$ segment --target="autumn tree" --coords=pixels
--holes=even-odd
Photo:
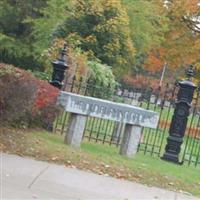
[[[182,66],[193,63],[194,65],[198,61],[199,57],[198,52],[199,46],[200,32],[200,28],[198,28],[199,20],[198,22],[198,17],[200,10],[198,4],[198,0],[191,1],[187,0],[183,2],[178,1],[174,1],[168,4],[168,8],[167,13],[170,20],[170,32],[167,33],[166,38],[166,43],[165,47],[167,51],[166,52],[166,58],[170,64],[174,67]]]
[[[189,1],[191,0],[180,1],[176,0],[174,1],[165,1],[164,7],[165,9],[165,15],[168,20],[167,27],[168,25],[168,30],[165,34],[165,38],[163,42],[159,45],[154,47],[148,54],[148,58],[146,61],[146,65],[147,69],[152,71],[161,70],[164,63],[167,63],[168,68],[170,76],[174,75],[174,78],[179,78],[177,74],[182,76],[184,72],[187,65],[190,64],[194,64],[197,68],[199,65],[199,57],[198,53],[200,49],[199,44],[200,46],[200,40],[199,15],[200,8],[198,5],[199,0]]]
[[[167,58],[173,67],[183,67],[188,64],[193,64],[197,66],[199,62],[200,38],[199,15],[200,11],[199,0],[188,1],[190,0],[186,0],[184,1],[175,1],[169,2],[168,7],[167,13],[170,20],[170,25],[171,33],[168,33],[166,38],[168,42],[167,46]]]

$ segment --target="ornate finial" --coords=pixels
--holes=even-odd
[[[65,61],[65,57],[67,50],[67,43],[65,41],[61,54],[61,59],[59,59]]]
[[[188,80],[192,81],[191,80],[194,75],[194,69],[193,65],[189,65],[187,72],[186,70],[186,74],[188,78]]]

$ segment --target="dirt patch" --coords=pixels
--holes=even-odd
[[[11,153],[18,154],[18,153],[23,155],[23,153],[22,153],[26,148],[26,132],[25,130],[21,130],[9,128],[1,128],[0,131],[0,145],[1,151]]]

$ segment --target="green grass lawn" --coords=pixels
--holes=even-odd
[[[133,181],[152,186],[155,186],[172,190],[188,192],[200,197],[200,166],[196,167],[184,165],[182,166],[176,165],[162,160],[158,157],[154,157],[140,153],[136,154],[133,158],[127,158],[119,155],[119,149],[105,144],[105,145],[97,143],[89,143],[87,140],[83,141],[80,149],[71,148],[63,143],[63,136],[52,134],[45,131],[37,130],[24,130],[12,131],[8,130],[5,135],[0,132],[0,146],[3,146],[3,151],[16,154],[23,156],[30,156],[36,158],[36,159],[65,165],[69,167],[76,167],[85,170],[89,170],[95,173],[103,175],[107,175],[122,179]]]
[[[154,157],[140,153],[136,154],[133,158],[127,158],[119,155],[117,148],[108,145],[104,145],[96,143],[89,143],[86,141],[83,142],[80,149],[76,149],[68,147],[67,145],[63,144],[63,140],[62,136],[50,134],[46,132],[35,132],[30,134],[33,140],[39,140],[42,146],[39,150],[46,155],[50,154],[52,157],[52,153],[56,157],[59,162],[59,157],[65,163],[69,161],[73,163],[78,167],[78,165],[82,166],[85,160],[88,166],[80,167],[84,169],[89,169],[99,174],[99,170],[95,171],[95,169],[100,169],[97,166],[103,162],[105,165],[109,165],[111,167],[108,169],[102,169],[103,173],[106,173],[114,177],[116,172],[120,172],[122,177],[126,179],[137,181],[145,184],[153,186],[157,186],[174,190],[178,190],[186,191],[195,195],[200,196],[200,167],[184,166],[186,165],[181,166],[177,165],[164,161],[157,157]]]
[[[156,178],[158,175],[162,176],[166,176],[172,179],[178,179],[185,183],[189,184],[198,183],[199,185],[199,190],[200,188],[200,167],[197,167],[179,166],[162,160],[157,157],[153,157],[148,155],[144,155],[143,153],[139,153],[137,154],[131,159],[123,157],[118,154],[118,149],[108,146],[103,146],[99,144],[83,143],[81,147],[83,150],[96,155],[103,160],[108,163],[113,163],[123,165],[127,167],[132,170],[139,170],[141,174],[142,173],[145,173],[155,175]],[[196,191],[196,193],[200,195],[200,191]],[[150,183],[149,180],[145,180],[149,183]]]
[[[83,143],[80,150],[84,155],[87,154],[90,163],[94,163],[94,159],[98,163],[105,162],[117,171],[121,171],[121,168],[125,168],[127,171],[122,177],[146,184],[166,188],[186,191],[198,196],[200,196],[200,164],[196,167],[194,167],[194,163],[200,162],[200,140],[195,135],[198,131],[190,130],[190,124],[192,124],[192,128],[196,128],[200,118],[196,115],[193,119],[191,114],[188,120],[188,128],[186,132],[188,135],[189,129],[190,131],[190,136],[185,136],[182,146],[182,150],[179,157],[185,159],[185,164],[182,166],[178,166],[161,160],[159,157],[163,155],[167,140],[167,137],[169,133],[169,128],[174,110],[173,108],[165,108],[162,110],[158,105],[154,110],[154,105],[150,105],[149,108],[159,113],[160,113],[161,122],[158,129],[152,129],[146,128],[144,129],[139,152],[134,158],[130,159],[123,157],[118,154],[119,149],[114,146],[110,146],[107,144],[102,144],[104,140],[108,143],[111,141],[112,135],[115,128],[115,122],[101,119],[89,118],[86,125],[85,134],[86,137]],[[60,145],[64,146],[60,136],[51,136],[44,134],[43,136],[47,137],[45,141],[55,139],[54,143],[58,140]],[[111,176],[115,176],[115,173],[111,171],[105,171],[105,173],[109,173]],[[65,118],[64,116],[59,118],[60,124]],[[87,137],[95,138],[89,142]],[[146,108],[148,105],[143,104],[141,107]],[[191,160],[193,163],[189,166],[188,166]],[[99,170],[92,170],[99,173]],[[96,141],[98,143],[92,143],[92,141]],[[67,123],[65,123],[65,132]],[[63,127],[59,125],[62,130]]]
[[[153,154],[157,155],[162,156],[165,150],[168,134],[169,136],[169,124],[170,126],[169,120],[173,113],[173,111],[166,108],[163,108],[161,115],[161,123],[157,129],[143,128],[143,135],[141,140],[141,144],[139,150],[151,155]],[[85,137],[94,141],[100,141],[103,143],[109,143],[117,146],[121,143],[122,137],[122,132],[117,141],[113,141],[112,136],[115,130],[116,122],[108,120],[93,118],[95,117],[89,117],[86,124],[85,134],[84,135]],[[190,136],[185,136],[180,155],[181,160],[188,160],[189,164],[192,162],[193,164],[197,165],[198,162],[200,162],[200,139],[194,135],[197,134],[198,130],[195,131],[189,128],[191,121],[193,125],[192,128],[197,128],[198,117],[197,116],[193,118],[190,115],[189,119],[188,126],[186,133],[187,135],[190,130]],[[57,128],[59,128],[58,133],[62,132],[62,133],[66,132],[67,124],[68,114],[64,113],[65,114],[60,116],[59,121]]]

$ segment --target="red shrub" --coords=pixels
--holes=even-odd
[[[38,88],[36,93],[36,97],[34,107],[33,113],[35,121],[37,121],[37,125],[38,124],[40,123],[44,128],[51,130],[49,129],[52,129],[53,123],[55,119],[56,115],[58,111],[58,107],[56,106],[56,102],[59,91],[58,89],[52,86],[48,83],[44,81],[38,80],[37,79],[37,84]]]
[[[35,105],[37,109],[41,109],[44,108],[44,107],[55,103],[55,101],[59,93],[59,90],[56,88],[52,86],[48,83],[44,81],[39,80],[37,81],[38,89],[37,91]]]
[[[10,124],[8,125],[27,123],[30,121],[31,117],[32,106],[34,103],[35,93],[37,89],[37,85],[35,84],[34,77],[29,73],[19,69],[15,68],[14,67],[10,65],[0,64],[0,125],[5,125]]]
[[[22,125],[31,125],[36,123],[45,127],[53,123],[56,114],[57,108],[55,104],[57,95],[59,91],[48,83],[37,79],[29,72],[14,67],[10,65],[0,63],[0,126],[9,125],[13,125],[17,126]]]

